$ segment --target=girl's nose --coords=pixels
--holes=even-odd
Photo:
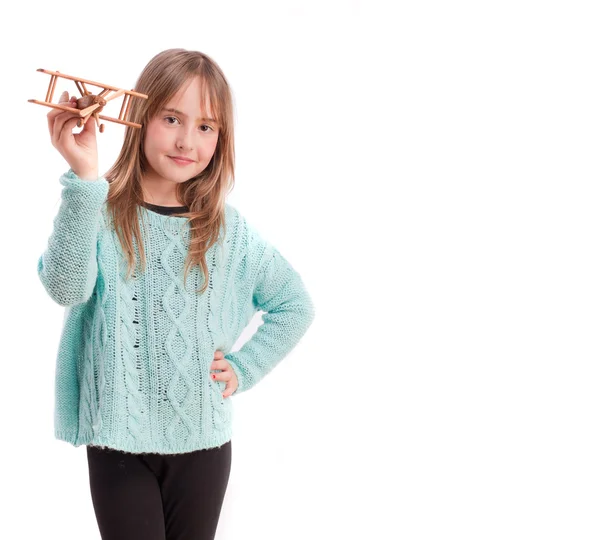
[[[182,151],[187,151],[191,150],[191,146],[189,142],[189,138],[187,137],[181,137],[177,142],[177,148]]]
[[[178,134],[178,139],[176,143],[178,148],[183,151],[188,151],[192,149],[192,145],[191,143],[192,139],[192,135],[189,129],[181,129]]]

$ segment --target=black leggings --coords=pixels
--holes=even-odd
[[[205,449],[183,454],[131,454],[112,449],[87,446],[87,456],[92,500],[102,540],[214,540],[221,509],[229,478],[231,463],[231,440],[220,447]]]

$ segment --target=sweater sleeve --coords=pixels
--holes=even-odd
[[[51,298],[60,305],[69,306],[84,302],[91,296],[96,282],[98,269],[97,262],[97,241],[101,218],[101,209],[107,197],[109,184],[103,176],[94,181],[87,181],[80,178],[70,169],[60,177],[60,182],[63,186],[59,210],[53,222],[53,230],[49,238],[47,248],[39,258],[37,268],[39,278]]]
[[[296,345],[312,323],[315,315],[314,304],[299,274],[277,249],[262,238],[258,232],[242,218],[241,225],[244,229],[240,237],[247,239],[246,249],[249,264],[257,266],[258,270],[254,275],[252,299],[254,308],[265,312],[262,316],[263,322],[251,338],[238,351],[224,355],[231,365],[238,379],[238,387],[232,395],[239,394],[253,387],[281,361]]]

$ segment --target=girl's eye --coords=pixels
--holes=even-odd
[[[170,122],[170,120],[174,120],[174,121],[178,122],[178,119],[176,117],[172,116],[167,116],[163,119],[166,120],[168,125],[175,125],[175,122]],[[210,126],[205,124],[200,127],[202,128],[206,127],[213,131],[215,130]],[[207,133],[207,131],[205,130],[200,130],[204,133]]]

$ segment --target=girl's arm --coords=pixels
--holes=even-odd
[[[97,279],[97,240],[101,217],[101,209],[107,197],[109,184],[105,178],[101,177],[94,181],[82,180],[70,169],[60,177],[60,182],[64,187],[61,194],[61,205],[53,223],[53,230],[49,238],[47,249],[39,258],[37,267],[39,278],[51,298],[60,305],[69,306],[84,302],[91,296]]]
[[[238,387],[232,395],[246,391],[255,385],[281,361],[296,345],[312,323],[315,315],[314,304],[299,274],[277,249],[265,241],[242,217],[240,225],[246,229],[240,237],[248,239],[247,247],[250,264],[257,262],[260,266],[255,279],[252,298],[255,309],[267,312],[262,315],[263,322],[249,341],[245,343],[239,351],[224,355],[231,365],[238,379]]]

